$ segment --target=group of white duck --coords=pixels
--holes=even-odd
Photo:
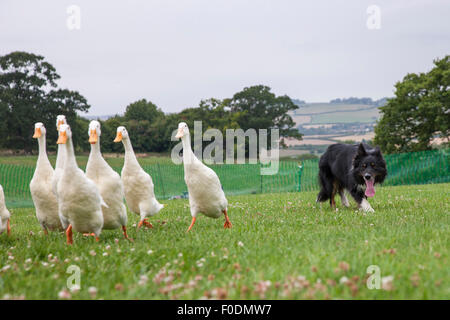
[[[36,123],[33,137],[38,141],[39,153],[34,174],[30,184],[30,189],[38,220],[46,235],[50,231],[65,231],[68,244],[73,244],[73,230],[94,237],[98,242],[101,231],[121,228],[126,239],[133,241],[127,234],[127,211],[124,202],[124,198],[130,211],[140,216],[137,228],[145,227],[153,228],[147,218],[158,213],[163,207],[155,197],[154,186],[151,176],[142,169],[133,150],[129,135],[125,127],[118,127],[115,142],[122,142],[125,150],[124,165],[120,175],[112,169],[102,156],[100,148],[101,126],[98,121],[90,121],[88,133],[91,149],[85,173],[78,167],[75,156],[71,129],[64,115],[58,115],[56,123],[58,134],[58,148],[55,169],[51,165],[46,153],[46,129],[41,122]],[[189,128],[186,123],[180,122],[175,138],[182,139],[185,180],[188,190],[192,221],[187,231],[191,230],[199,213],[216,219],[223,214],[225,218],[224,228],[232,228],[227,212],[228,203],[217,175],[213,170],[203,164],[194,154],[191,148]],[[6,207],[3,190],[0,185],[0,233],[7,230],[8,236],[11,232],[10,214]]]

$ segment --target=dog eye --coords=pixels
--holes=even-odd
[[[365,168],[368,166],[365,164],[363,164],[362,167]]]
[[[371,165],[373,167],[375,167],[375,163],[372,162]]]

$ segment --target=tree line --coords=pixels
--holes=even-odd
[[[341,98],[333,99],[328,103],[335,104],[358,104],[378,106],[384,106],[387,102],[388,97],[383,97],[383,98],[376,100],[371,99],[373,98],[367,97],[360,98],[354,97],[351,97],[347,98]]]
[[[226,99],[213,98],[202,100],[198,107],[187,108],[178,113],[164,113],[160,108],[150,101],[143,99],[131,103],[127,106],[123,115],[116,115],[102,122],[102,149],[105,153],[122,151],[121,147],[113,142],[117,126],[124,125],[130,133],[134,147],[137,152],[167,152],[175,142],[171,142],[171,135],[180,121],[185,121],[192,129],[194,120],[202,120],[204,131],[210,128],[220,129],[225,134],[225,129],[279,129],[281,137],[301,138],[301,134],[295,128],[295,123],[287,113],[298,108],[287,95],[276,96],[269,87],[262,85],[248,87]],[[89,120],[79,114],[91,109],[86,98],[76,91],[58,88],[57,81],[60,77],[53,66],[41,56],[25,52],[14,52],[0,57],[0,149],[19,149],[29,153],[37,148],[36,143],[31,138],[35,122],[43,122],[47,129],[48,150],[55,150],[57,137],[55,125],[57,114],[64,114],[71,126],[74,137],[74,145],[77,151],[89,151],[87,132]]]
[[[123,115],[117,115],[102,122],[102,149],[106,152],[118,152],[122,150],[113,140],[118,126],[125,125],[132,136],[133,145],[137,152],[166,152],[176,143],[171,141],[171,135],[180,121],[185,121],[192,129],[194,120],[202,120],[203,132],[212,127],[221,130],[224,135],[226,129],[279,129],[281,138],[290,137],[301,139],[302,135],[298,130],[288,112],[297,109],[304,101],[292,99],[286,95],[276,96],[269,87],[262,85],[254,85],[234,94],[231,98],[221,99],[213,98],[202,100],[197,107],[187,108],[178,113],[164,113],[160,108],[150,101],[143,99],[131,103],[127,106]],[[89,103],[79,92],[58,87],[57,82],[60,77],[53,66],[42,56],[31,53],[16,51],[0,57],[0,149],[25,150],[28,154],[37,148],[36,143],[31,138],[35,122],[43,122],[47,129],[48,150],[55,150],[57,135],[55,128],[56,116],[63,113],[71,126],[77,151],[89,151],[87,135],[88,119],[79,115],[91,109]],[[381,117],[375,127],[375,143],[386,153],[393,153],[426,150],[432,148],[431,141],[435,138],[442,138],[444,147],[449,146],[450,126],[450,55],[434,60],[434,66],[430,72],[407,75],[395,85],[395,95],[391,98],[384,98],[374,101],[369,98],[357,98],[335,99],[330,103],[362,103],[380,106]]]

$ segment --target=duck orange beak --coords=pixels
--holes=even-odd
[[[122,134],[123,133],[119,131],[118,133],[117,131],[116,139],[115,137],[114,142],[121,142],[123,138]]]
[[[176,138],[178,139],[183,137],[183,129],[181,128],[179,128],[177,133],[175,137]]]
[[[40,138],[42,134],[41,131],[41,129],[39,128],[35,128],[35,132],[34,133],[33,138]]]
[[[57,144],[65,144],[67,141],[67,135],[65,131],[64,132],[60,132],[59,137],[57,141]]]
[[[97,130],[90,130],[90,135],[89,140],[90,144],[96,144],[98,141],[98,135],[96,131]]]

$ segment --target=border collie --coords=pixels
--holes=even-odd
[[[366,144],[362,143],[356,145],[340,144],[336,144],[329,146],[327,150],[321,157],[319,161],[319,180],[321,189],[317,197],[317,202],[323,202],[329,199],[332,209],[336,206],[334,198],[337,192],[339,194],[343,205],[349,208],[349,203],[344,192],[345,188],[357,202],[359,208],[367,212],[375,212],[366,199],[375,195],[374,184],[383,182],[387,174],[386,163],[378,147],[373,148]]]

